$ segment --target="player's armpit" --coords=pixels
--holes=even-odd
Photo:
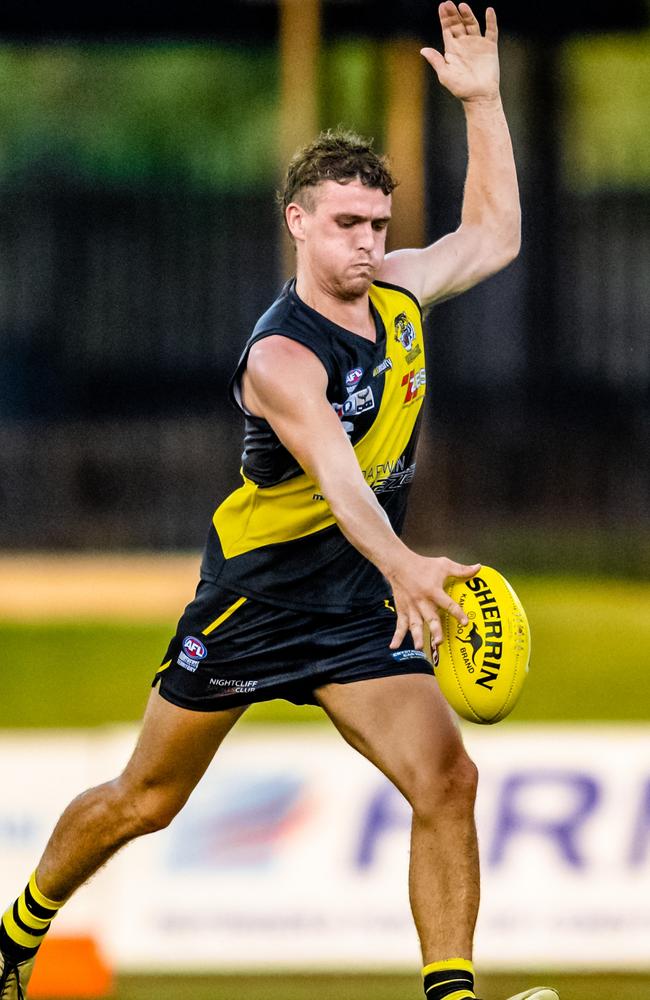
[[[334,480],[340,477],[364,482],[353,448],[326,394],[328,380],[326,370],[316,355],[306,346],[278,334],[259,341],[251,348],[242,384],[244,404],[250,412],[267,420],[282,443],[291,453],[306,473],[318,484],[325,496],[335,488]]]
[[[443,237],[426,248],[397,250],[387,255],[378,274],[379,279],[406,288],[412,292],[424,308],[462,293],[503,268],[516,258],[519,248],[515,241],[511,243],[480,226],[461,225],[457,230]]]

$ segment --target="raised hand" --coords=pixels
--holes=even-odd
[[[456,4],[447,0],[438,6],[444,45],[444,56],[434,48],[422,48],[421,53],[434,69],[440,82],[454,96],[465,101],[490,100],[497,98],[499,93],[499,66],[497,45],[498,35],[496,15],[492,6],[486,9],[486,28],[484,36],[474,14],[467,3]]]

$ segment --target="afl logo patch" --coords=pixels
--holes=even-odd
[[[200,640],[193,636],[188,636],[183,640],[182,649],[186,656],[193,660],[203,660],[207,655],[207,650],[205,646]]]
[[[353,387],[359,382],[363,375],[363,369],[356,367],[346,373],[345,379],[345,383],[347,388]]]

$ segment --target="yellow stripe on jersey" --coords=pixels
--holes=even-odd
[[[425,360],[420,310],[414,300],[402,291],[371,285],[370,298],[381,316],[386,332],[386,357],[391,362],[385,373],[384,389],[379,410],[366,434],[353,446],[368,485],[374,487],[393,473],[407,472],[399,464],[412,436],[425,393]],[[304,473],[271,487],[261,488],[242,473],[243,485],[228,496],[215,512],[213,520],[226,560],[264,546],[297,540],[336,524],[327,502],[320,497],[318,485]],[[409,323],[415,336],[407,348],[399,339],[396,331]]]
[[[247,601],[247,597],[241,597],[231,605],[215,620],[203,630],[202,634],[207,635],[211,633],[230,617],[233,613]]]
[[[265,545],[293,540],[316,532],[336,523],[325,500],[312,500],[319,487],[306,475],[300,475],[280,484],[262,489],[241,473],[245,484],[227,497],[215,513],[213,521],[226,559],[239,555]]]

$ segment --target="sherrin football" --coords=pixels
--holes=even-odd
[[[442,615],[443,641],[438,649],[438,662],[435,666],[435,674],[444,697],[459,716],[471,722],[482,724],[493,724],[505,718],[516,704],[527,675],[530,655],[530,629],[522,604],[508,581],[495,569],[483,565],[478,574],[466,581],[456,580],[445,588],[453,600],[462,608],[469,620],[468,625],[463,626],[451,615]]]

